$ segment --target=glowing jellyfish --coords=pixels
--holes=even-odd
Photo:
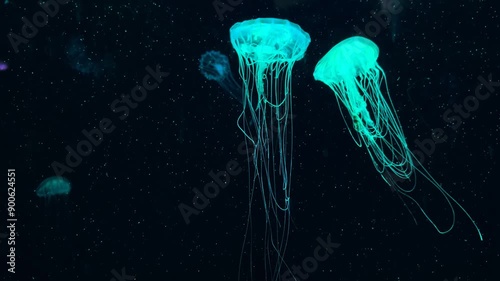
[[[200,61],[199,68],[202,74],[209,80],[214,80],[223,88],[226,93],[228,93],[241,103],[242,103],[242,91],[241,86],[234,78],[231,71],[228,58],[220,52],[214,51],[209,51],[201,56]]]
[[[42,198],[49,199],[55,196],[63,196],[68,195],[71,189],[71,185],[69,181],[62,177],[57,176],[53,176],[44,180],[38,187],[35,192],[37,196]]]
[[[382,176],[386,182],[402,195],[414,202],[437,231],[442,234],[447,233],[453,229],[455,222],[455,212],[452,202],[456,204],[471,220],[482,239],[481,233],[474,221],[464,208],[450,195],[441,186],[419,162],[408,147],[399,121],[397,117],[390,97],[384,72],[377,62],[379,51],[378,47],[371,41],[362,37],[351,37],[335,45],[318,63],[314,72],[314,78],[326,84],[334,91],[339,107],[342,113],[341,104],[345,106],[352,120],[352,129],[343,112],[342,115],[352,137],[358,146],[365,145],[376,169]],[[421,175],[441,192],[451,208],[453,220],[450,227],[446,230],[440,229],[410,194],[416,187],[416,177],[417,173]],[[413,180],[413,186],[404,189],[398,182],[401,179]]]
[[[310,42],[310,36],[297,25],[286,20],[270,18],[263,18],[237,23],[230,28],[230,40],[239,57],[239,72],[243,81],[243,111],[238,120],[238,126],[245,136],[247,147],[251,147],[253,154],[248,159],[251,164],[249,194],[250,199],[249,208],[249,220],[252,220],[252,201],[254,189],[260,190],[264,207],[266,228],[265,234],[266,264],[266,276],[274,280],[278,279],[287,243],[290,224],[290,192],[292,161],[292,132],[293,122],[286,122],[292,115],[292,91],[291,83],[292,69],[295,62],[303,58],[305,52]]]
[[[5,62],[0,60],[0,71],[4,71],[8,70],[8,64]]]

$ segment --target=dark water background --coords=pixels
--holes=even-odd
[[[140,280],[236,280],[248,206],[247,171],[231,178],[231,182],[187,226],[177,206],[191,203],[194,188],[200,189],[212,180],[208,173],[221,171],[231,159],[243,164],[246,157],[237,150],[244,137],[235,125],[241,106],[214,82],[206,80],[198,70],[198,58],[207,50],[217,50],[227,55],[236,76],[238,61],[229,41],[229,28],[237,22],[260,17],[284,18],[300,25],[313,38],[304,59],[296,63],[293,71],[294,123],[294,162],[292,182],[292,229],[285,261],[290,265],[300,265],[305,258],[312,256],[319,237],[341,244],[306,280],[429,280],[499,280],[500,249],[498,200],[500,137],[499,86],[453,129],[442,116],[475,92],[480,76],[500,81],[499,9],[495,1],[402,1],[403,10],[372,39],[380,48],[379,63],[386,73],[390,92],[410,148],[423,150],[415,143],[432,137],[432,129],[442,128],[448,139],[425,156],[424,167],[468,210],[483,232],[484,241],[480,241],[472,223],[458,209],[455,229],[447,235],[439,235],[414,206],[410,206],[419,222],[417,226],[399,198],[391,191],[373,167],[365,148],[356,147],[347,131],[331,90],[311,77],[316,63],[332,46],[374,21],[369,11],[380,11],[383,6],[377,1],[328,1],[244,0],[220,19],[211,1],[70,1],[26,44],[21,44],[16,54],[6,35],[10,32],[21,34],[22,16],[30,18],[41,8],[33,1],[10,1],[0,7],[0,57],[10,68],[0,73],[2,169],[16,168],[16,218],[16,275],[6,272],[7,240],[1,239],[2,277],[12,280],[131,280],[114,276],[123,272]],[[94,129],[103,118],[110,118],[116,127],[67,177],[74,187],[68,198],[57,198],[48,204],[33,192],[41,181],[55,174],[50,164],[65,161],[67,145],[74,147],[84,138],[81,131]],[[171,74],[123,120],[109,109],[114,100],[127,93],[147,74],[146,67],[158,65]],[[445,228],[451,221],[450,210],[440,194],[430,187],[414,196],[427,207],[435,222]],[[6,185],[1,194],[2,225],[6,218]],[[261,269],[255,269],[254,280],[263,280]],[[262,254],[262,248],[256,248],[254,254]]]

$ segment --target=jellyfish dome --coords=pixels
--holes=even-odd
[[[315,79],[323,82],[327,81],[331,83],[338,83],[367,73],[376,66],[379,53],[379,49],[375,43],[368,39],[359,36],[355,36],[342,41],[336,45],[318,62],[313,75]]]
[[[44,180],[38,187],[36,190],[37,197],[48,198],[59,195],[68,195],[71,189],[71,185],[69,181],[62,177],[57,176],[53,176]]]
[[[220,81],[224,79],[225,75],[227,75],[229,71],[229,62],[228,57],[217,51],[208,51],[201,56],[200,61],[200,70],[205,77],[210,80]]]
[[[256,62],[280,62],[288,61],[292,62],[300,60],[303,56],[310,42],[310,36],[297,25],[287,20],[271,18],[261,18],[237,23],[230,28],[230,39],[233,46],[237,53],[241,56]]]

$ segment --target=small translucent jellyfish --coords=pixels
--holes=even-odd
[[[313,75],[315,79],[324,83],[332,89],[334,93],[344,120],[354,141],[360,147],[364,144],[376,169],[385,181],[397,191],[399,195],[406,197],[416,204],[426,218],[440,234],[445,234],[452,230],[455,224],[455,212],[453,203],[461,209],[472,222],[482,241],[482,234],[474,221],[465,209],[448,193],[441,186],[420,163],[408,147],[404,134],[389,94],[385,73],[377,62],[379,50],[375,43],[365,38],[356,36],[343,40],[332,48],[317,64]],[[411,195],[416,187],[417,173],[440,192],[450,207],[452,214],[452,221],[449,227],[444,230],[440,229]],[[412,186],[408,187],[401,186],[395,179],[413,180]],[[352,121],[352,125],[344,115],[341,105],[346,107]]]
[[[106,54],[100,58],[95,58],[84,43],[83,37],[78,35],[71,37],[66,45],[65,51],[67,62],[72,69],[82,74],[86,75],[90,74],[95,77],[99,77],[103,75],[110,70],[115,68],[115,62],[110,54]]]
[[[8,64],[5,62],[0,60],[0,71],[4,71],[8,70]]]
[[[263,280],[275,280],[279,278],[288,240],[291,216],[290,211],[290,200],[292,165],[293,122],[286,122],[292,117],[292,69],[295,62],[303,58],[310,41],[310,37],[308,33],[302,30],[300,26],[287,20],[271,18],[263,18],[237,23],[230,28],[230,40],[239,57],[239,72],[242,78],[244,91],[243,110],[238,120],[238,126],[246,137],[247,151],[253,151],[253,155],[248,156],[250,172],[249,191],[250,201],[249,208],[249,221],[255,214],[256,210],[263,209],[265,217],[264,246],[267,251],[265,256],[266,264],[266,276],[258,276]],[[261,194],[263,207],[252,207],[253,193],[257,189]],[[252,243],[252,234],[250,234],[250,246]],[[249,237],[245,233],[245,241]],[[250,229],[253,223],[249,222]]]
[[[66,179],[62,177],[57,176],[53,176],[44,180],[37,188],[35,192],[38,197],[44,198],[48,200],[55,196],[65,196],[69,194],[71,190],[71,186],[70,182]]]
[[[208,51],[202,55],[199,61],[199,68],[201,73],[209,80],[214,80],[223,88],[225,92],[229,94],[242,104],[242,91],[241,86],[234,78],[231,71],[228,58],[220,52],[216,51]]]

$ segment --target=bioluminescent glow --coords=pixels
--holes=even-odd
[[[201,73],[209,80],[214,80],[223,88],[225,92],[229,94],[242,104],[243,102],[242,94],[242,90],[241,86],[234,78],[231,71],[229,61],[227,57],[221,53],[216,51],[208,51],[201,56],[200,61],[199,68]]]
[[[288,239],[290,223],[290,194],[292,163],[292,149],[293,121],[288,124],[287,120],[292,116],[292,87],[291,83],[292,69],[295,62],[303,58],[305,52],[310,42],[310,36],[297,25],[286,20],[270,18],[263,18],[237,23],[230,28],[230,40],[239,57],[239,72],[243,82],[243,111],[238,120],[238,125],[245,136],[247,146],[252,148],[253,154],[248,156],[250,180],[249,193],[250,198],[247,234],[245,236],[245,246],[248,232],[252,225],[252,212],[258,212],[252,206],[254,190],[258,189],[262,195],[263,210],[265,217],[265,233],[264,246],[267,251],[265,259],[266,280],[278,280]]]
[[[352,121],[352,129],[343,112],[342,115],[352,137],[358,146],[365,145],[376,169],[390,186],[394,187],[397,192],[415,203],[427,219],[439,233],[445,234],[452,230],[455,224],[455,216],[454,203],[467,215],[474,225],[482,241],[482,234],[472,218],[464,208],[449,194],[442,187],[418,161],[408,147],[388,90],[385,73],[377,62],[379,50],[375,43],[363,37],[352,37],[342,41],[333,47],[317,64],[314,73],[314,78],[326,84],[334,91],[339,108],[342,112],[341,104],[346,107]],[[417,173],[423,176],[430,183],[440,191],[451,208],[452,214],[452,223],[448,229],[442,230],[437,226],[420,205],[410,194],[416,187],[416,177]],[[406,188],[401,187],[392,176],[387,175],[393,175],[397,178],[411,180],[413,177],[413,186]]]
[[[38,197],[49,199],[54,196],[63,195],[68,195],[71,189],[71,185],[69,181],[62,177],[57,176],[53,176],[44,180],[37,188],[35,191]]]
[[[8,64],[6,62],[0,61],[0,71],[4,71],[8,70]]]

